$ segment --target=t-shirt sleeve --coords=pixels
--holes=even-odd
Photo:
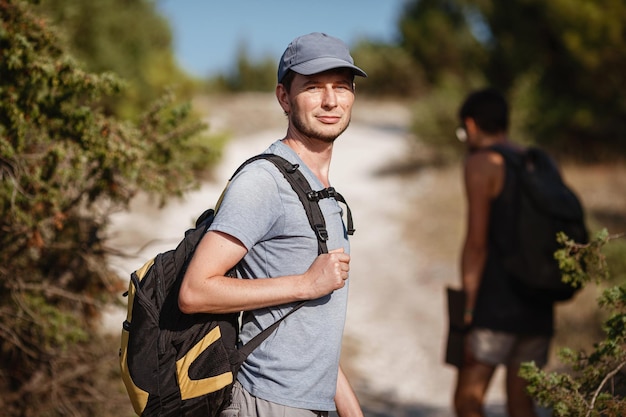
[[[225,233],[236,238],[249,250],[255,244],[279,234],[281,214],[284,209],[275,179],[261,161],[245,168],[233,179],[226,192],[215,219],[209,229]]]

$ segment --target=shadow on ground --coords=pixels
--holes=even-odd
[[[365,417],[455,417],[451,407],[443,407],[427,405],[413,404],[402,404],[381,400],[370,401],[366,398],[362,400],[362,408]],[[487,404],[485,408],[485,417],[508,417],[505,404]],[[537,407],[536,411],[539,417],[550,417],[552,414],[550,410],[542,407]],[[329,417],[338,417],[336,413],[331,413]]]
[[[362,406],[365,417],[454,417],[454,413],[447,407],[442,408],[415,404],[406,404],[381,403],[377,404],[363,404]],[[507,417],[504,406],[493,405],[486,408],[486,417]],[[337,413],[331,413],[331,417],[337,417]]]

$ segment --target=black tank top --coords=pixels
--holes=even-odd
[[[511,285],[511,279],[502,267],[499,254],[506,253],[514,249],[512,238],[514,232],[516,213],[518,205],[516,201],[517,179],[513,168],[505,164],[505,180],[501,193],[491,202],[488,236],[488,255],[479,290],[474,313],[473,326],[518,334],[537,335],[553,335],[553,305],[533,302],[520,297]]]

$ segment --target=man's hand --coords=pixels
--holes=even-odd
[[[307,299],[317,299],[343,287],[349,276],[349,268],[350,256],[344,253],[343,247],[318,256],[310,267],[303,275],[304,288],[307,294]]]

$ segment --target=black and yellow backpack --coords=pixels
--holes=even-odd
[[[214,219],[215,211],[211,208],[202,214],[175,249],[161,253],[130,275],[127,317],[123,324],[121,339],[120,360],[122,378],[136,414],[143,417],[194,416],[209,417],[216,416],[229,403],[231,388],[240,367],[248,355],[287,317],[304,303],[299,304],[286,315],[238,350],[239,314],[183,314],[178,307],[178,291],[187,266],[198,244]],[[231,179],[247,164],[260,158],[272,161],[290,183],[302,202],[311,226],[317,235],[319,253],[327,253],[325,221],[318,204],[321,198],[334,198],[345,204],[343,197],[331,188],[313,192],[297,166],[276,155],[262,154],[249,159],[236,170]],[[348,233],[353,233],[351,213],[347,207]],[[234,269],[229,276],[237,276]]]

